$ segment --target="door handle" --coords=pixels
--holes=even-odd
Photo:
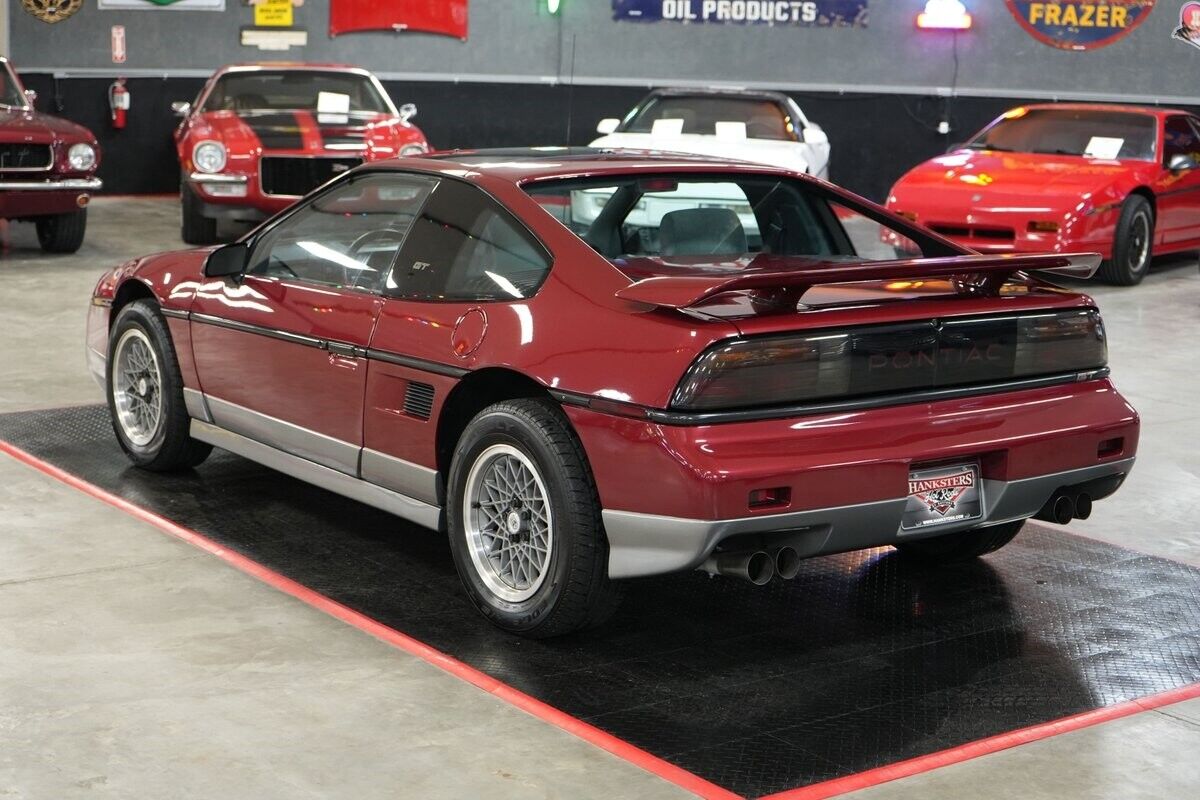
[[[365,354],[365,350],[352,345],[330,341],[326,343],[326,349],[332,354],[349,358],[358,358]]]

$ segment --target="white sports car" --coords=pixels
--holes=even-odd
[[[597,129],[603,136],[592,143],[593,147],[651,150],[724,157],[789,169],[827,179],[831,145],[825,132],[806,117],[794,100],[784,94],[771,91],[659,89],[650,93],[622,121],[612,117],[601,121]]]

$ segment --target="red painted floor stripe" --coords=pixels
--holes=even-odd
[[[0,451],[25,464],[219,558],[247,574],[397,648],[422,659],[536,717],[703,798],[739,800],[743,798],[516,689],[420,641],[387,626],[223,546],[210,539],[87,482],[0,439]],[[1190,685],[990,737],[893,764],[770,795],[760,800],[821,800],[944,767],[1000,751],[1191,699],[1200,697],[1200,682]]]
[[[882,767],[771,795],[760,800],[820,800],[926,772],[1032,742],[1075,731],[1095,725],[1191,699],[1200,697],[1200,682],[1164,692],[982,739],[944,750]]]
[[[329,615],[405,652],[422,659],[441,669],[538,718],[703,798],[715,800],[743,800],[739,796],[518,690],[422,642],[368,617],[204,536],[85,481],[7,442],[0,441],[0,451],[29,466],[69,486],[106,503],[183,541],[215,556],[243,572]]]

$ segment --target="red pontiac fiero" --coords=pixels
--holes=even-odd
[[[1089,276],[1097,256],[979,256],[820,180],[772,167],[640,153],[546,149],[466,152],[364,165],[316,192],[237,242],[218,249],[165,253],[132,261],[103,274],[92,299],[87,333],[90,366],[107,393],[117,439],[134,464],[154,471],[195,467],[217,446],[448,534],[458,572],[479,610],[504,629],[532,636],[559,634],[597,623],[614,609],[622,579],[697,568],[761,583],[794,577],[804,557],[890,544],[914,558],[943,563],[990,553],[1010,541],[1031,515],[1066,523],[1117,489],[1133,465],[1140,421],[1107,377],[1105,331],[1092,300],[1029,275],[1032,268]],[[879,227],[893,231],[904,252],[880,246]]]
[[[895,183],[886,207],[976,251],[989,253],[1098,252],[1105,258],[1099,274],[1107,281],[1121,285],[1139,284],[1147,272],[1153,255],[1200,249],[1200,119],[1184,111],[1099,104],[1025,105],[1008,111],[963,146],[915,167]]]
[[[181,172],[181,236],[185,243],[202,245],[217,242],[217,220],[260,221],[285,208],[329,179],[364,162],[426,153],[429,148],[423,132],[409,120],[417,114],[415,105],[406,104],[397,109],[381,83],[369,71],[345,65],[293,63],[224,66],[208,80],[193,103],[175,102],[172,109],[183,118],[174,135]]]

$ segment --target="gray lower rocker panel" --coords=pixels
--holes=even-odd
[[[361,456],[361,475],[362,479],[425,502],[436,505],[439,501],[437,486],[438,471],[369,449],[363,449]]]
[[[441,508],[356,478],[331,468],[283,451],[247,437],[193,418],[189,432],[193,438],[224,449],[273,469],[435,530],[440,527]]]
[[[222,428],[245,436],[260,442],[267,442],[281,450],[353,476],[358,475],[359,446],[330,437],[305,428],[212,396],[205,395],[211,421]]]
[[[901,520],[908,499],[904,497],[855,505],[724,520],[691,519],[605,509],[602,514],[610,549],[609,577],[626,578],[664,573],[697,567],[724,539],[741,534],[768,535],[797,548],[804,557],[886,545],[1027,518],[1037,513],[1057,489],[1115,475],[1128,475],[1135,459],[1131,458],[1068,471],[1013,481],[983,480],[983,518],[918,530],[902,531]]]

